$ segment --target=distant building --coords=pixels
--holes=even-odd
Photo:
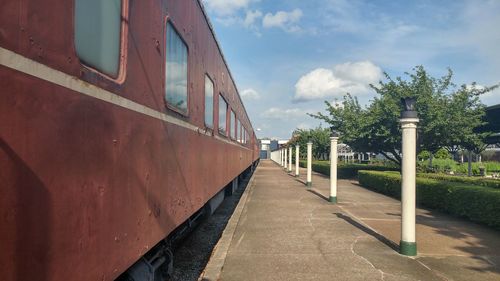
[[[271,140],[265,139],[261,139],[263,140],[259,140],[260,152],[260,158],[263,159],[269,159],[270,155],[271,147]]]
[[[277,150],[287,143],[290,140],[262,139],[260,141],[259,139],[260,154],[260,158],[263,159],[270,159],[271,153],[272,151],[276,151]]]

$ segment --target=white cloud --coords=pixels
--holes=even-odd
[[[488,106],[495,105],[500,103],[500,89],[498,88],[494,90],[480,95],[480,100],[485,104]],[[467,89],[475,89],[482,90],[486,88],[485,86],[479,85],[475,84],[477,85],[466,85]]]
[[[239,10],[242,9],[247,8],[250,3],[254,1],[252,0],[205,0],[203,1],[208,10],[209,10],[220,16],[228,16],[233,14]]]
[[[294,32],[298,32],[302,30],[297,24],[303,16],[303,13],[301,9],[294,9],[293,11],[287,12],[283,11],[279,11],[274,14],[268,12],[264,17],[262,23],[264,28],[280,28],[287,32],[293,33]]]
[[[268,109],[261,114],[261,118],[262,117],[270,119],[277,119],[287,121],[291,119],[294,119],[306,117],[308,115],[306,115],[309,111],[297,108],[287,109],[280,108],[276,107],[273,107]]]
[[[296,91],[294,98],[296,102],[330,98],[339,98],[348,93],[355,95],[362,95],[370,92],[369,84],[378,82],[382,77],[382,70],[370,61],[353,62],[348,62],[343,64],[337,65],[332,69],[318,68],[301,77],[295,85]]]
[[[246,100],[256,100],[260,99],[260,94],[255,90],[251,88],[247,89],[246,89],[241,92],[241,97]]]
[[[246,16],[243,22],[244,26],[247,27],[253,27],[256,21],[257,20],[263,16],[262,12],[259,10],[257,10],[253,11],[249,10],[246,12]]]
[[[312,127],[309,123],[301,122],[303,123],[299,123],[297,126],[297,129],[301,129],[305,130],[313,128]],[[292,132],[296,130],[294,129],[292,129]]]

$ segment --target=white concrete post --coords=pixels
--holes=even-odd
[[[334,204],[337,203],[337,149],[338,137],[330,137],[331,144],[330,157],[330,194],[329,201]]]
[[[279,149],[279,158],[280,156],[279,163],[281,167],[282,165],[282,149]]]
[[[281,165],[283,168],[284,164],[284,152],[283,148],[279,151],[281,151]]]
[[[295,161],[296,165],[295,166],[295,177],[299,177],[299,145],[296,145],[296,150]]]
[[[409,256],[414,256],[417,254],[415,225],[416,217],[416,131],[419,120],[418,118],[403,118],[400,120],[402,129],[402,183],[401,207],[402,211],[401,222],[401,230],[400,253]]]
[[[291,145],[289,148],[289,159],[288,172],[292,172],[292,161],[293,149]]]
[[[307,145],[307,178],[306,185],[309,187],[313,186],[312,185],[312,142],[308,142]]]
[[[286,172],[287,168],[287,164],[288,152],[287,154],[288,149],[286,148],[284,148],[284,168]]]

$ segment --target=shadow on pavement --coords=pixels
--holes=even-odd
[[[358,222],[352,218],[348,216],[341,213],[334,213],[336,216],[344,220],[350,224],[361,230],[371,236],[390,247],[392,249],[398,252],[399,252],[399,245],[396,244],[392,241],[371,229]]]
[[[490,260],[494,258],[498,259],[498,251],[492,249],[499,249],[500,243],[495,230],[472,222],[466,221],[467,225],[464,225],[459,218],[449,216],[433,210],[427,215],[417,215],[417,223],[421,225],[425,225],[434,229],[435,233],[452,238],[452,239],[462,241],[461,245],[452,247],[463,252],[471,254],[471,258],[485,262],[489,265],[485,267],[479,267],[469,266],[466,268],[479,272],[489,272],[498,274],[500,273],[499,260]],[[475,241],[471,241],[470,237],[473,237]]]
[[[436,235],[435,240],[443,236],[448,238],[443,240],[443,243],[448,243],[447,241],[454,241],[449,247],[463,252],[467,257],[469,253],[471,258],[482,261],[482,264],[487,263],[485,267],[478,267],[471,265],[465,268],[473,271],[482,272],[500,273],[500,258],[496,249],[500,249],[500,231],[475,223],[465,218],[447,214],[441,211],[430,209],[417,203],[417,205],[420,210],[421,214],[417,214],[416,219],[417,224],[431,228]],[[400,213],[386,213],[385,215],[401,217]],[[351,223],[352,219],[341,214],[340,216],[336,214]],[[364,189],[359,183],[351,183]],[[377,236],[373,236],[380,240]]]
[[[312,193],[323,199],[327,201],[330,201],[328,200],[330,199],[325,196],[321,194],[317,191],[312,189],[308,189],[307,191]]]
[[[307,185],[305,181],[304,181],[299,178],[295,178],[295,182],[296,181],[303,184],[303,185]]]

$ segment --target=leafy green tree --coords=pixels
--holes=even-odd
[[[411,73],[406,73],[408,78],[404,80],[400,77],[393,79],[385,72],[385,80],[370,86],[378,94],[366,108],[361,107],[357,99],[347,93],[340,107],[326,102],[326,114],[319,112],[310,116],[325,121],[339,131],[341,140],[355,150],[361,152],[373,152],[382,154],[388,159],[400,165],[401,131],[399,122],[401,109],[401,99],[407,97],[416,97],[416,107],[420,120],[418,132],[418,150],[429,150],[431,161],[433,154],[443,147],[459,146],[473,143],[477,147],[476,136],[469,135],[470,141],[465,138],[459,139],[460,127],[473,128],[477,128],[481,123],[482,115],[475,109],[465,114],[460,114],[456,112],[466,104],[472,105],[479,108],[478,95],[490,91],[497,86],[485,88],[479,91],[469,87],[463,86],[456,91],[456,86],[451,82],[453,74],[451,70],[444,76],[440,78],[434,78],[429,75],[422,66],[416,66]]]
[[[485,115],[485,106],[479,99],[480,95],[496,89],[498,85],[491,87],[477,87],[474,82],[470,88],[464,85],[451,95],[449,104],[447,108],[450,121],[448,125],[450,133],[448,138],[449,146],[458,146],[462,147],[468,151],[468,175],[472,177],[472,153],[480,154],[487,147],[486,139],[491,136],[493,132],[480,130],[486,123],[484,119]]]
[[[322,128],[320,124],[320,126],[314,129],[308,129],[310,130],[302,129],[296,129],[293,134],[293,136],[288,145],[293,146],[299,143],[300,147],[300,154],[304,159],[306,156],[307,150],[307,142],[310,141],[313,143],[313,158],[317,159],[321,159],[329,155],[330,145],[330,128]]]

